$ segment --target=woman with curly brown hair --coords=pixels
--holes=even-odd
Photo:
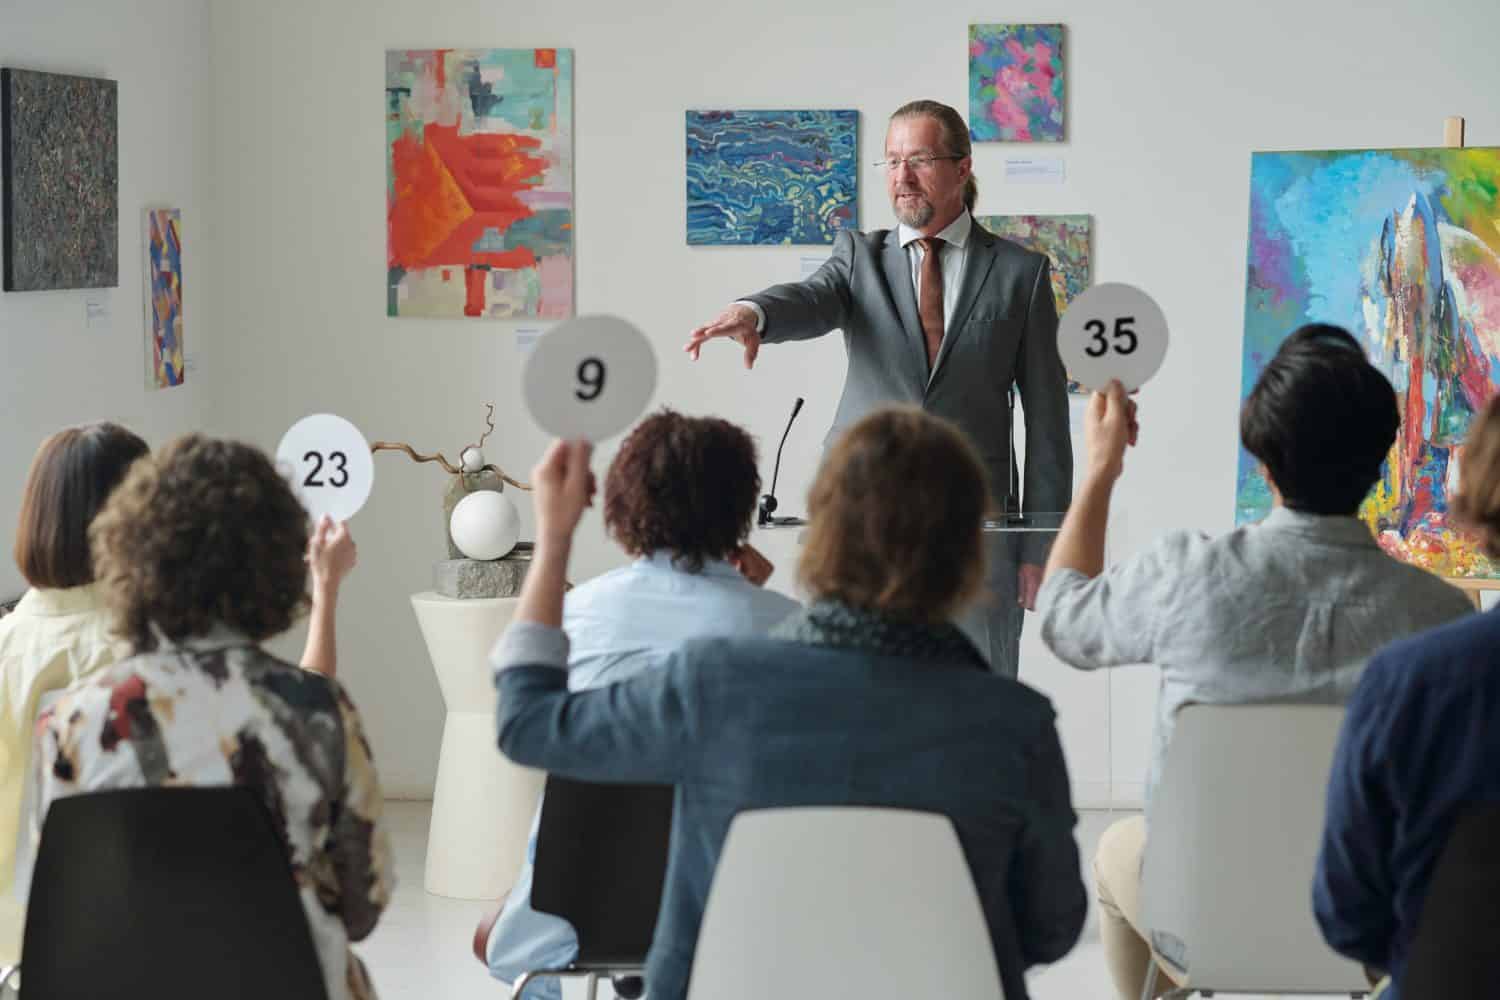
[[[283,842],[321,962],[329,1000],[363,1000],[375,993],[349,943],[371,933],[393,887],[392,859],[381,819],[382,795],[358,713],[337,680],[273,658],[259,644],[289,628],[307,604],[307,515],[268,457],[251,446],[190,435],[137,463],[94,521],[90,533],[97,576],[117,628],[133,654],[71,691],[41,722],[43,802],[84,791],[170,784],[247,786],[263,798]]]
[[[879,409],[850,428],[828,452],[809,496],[809,523],[799,573],[813,603],[762,638],[702,639],[678,646],[660,668],[600,690],[572,691],[562,584],[574,528],[591,499],[590,448],[585,442],[558,442],[534,472],[537,546],[514,622],[491,655],[498,674],[500,748],[514,761],[579,780],[677,785],[668,873],[646,979],[652,1000],[680,1000],[685,994],[703,910],[730,819],[743,809],[822,805],[886,806],[940,813],[953,820],[988,920],[1006,997],[1025,1000],[1024,967],[1061,958],[1079,937],[1087,907],[1079,871],[1067,775],[1049,702],[1014,680],[992,674],[980,652],[951,621],[983,584],[982,521],[988,502],[984,469],[961,430],[913,407]],[[941,970],[933,970],[931,995],[946,995]],[[774,962],[760,991],[774,996]]]

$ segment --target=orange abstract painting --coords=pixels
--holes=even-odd
[[[391,316],[522,318],[561,318],[573,314],[572,52],[566,49],[402,50],[387,53],[388,278],[387,313]]]

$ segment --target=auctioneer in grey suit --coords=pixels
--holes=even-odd
[[[1065,511],[1071,495],[1072,459],[1065,371],[1057,351],[1057,317],[1047,258],[994,235],[975,222],[971,227],[958,294],[931,376],[908,254],[900,244],[897,229],[839,233],[829,260],[806,281],[777,285],[743,299],[756,304],[766,317],[760,341],[767,344],[809,339],[842,329],[848,356],[848,374],[829,439],[876,408],[892,402],[911,403],[953,421],[966,432],[984,461],[996,506],[1028,512]],[[988,537],[987,597],[961,624],[989,656],[994,671],[1015,677],[1023,612],[1017,603],[1017,562],[1043,565],[1051,535],[1030,534]],[[1007,467],[1011,435],[1007,389],[1017,385],[1025,416],[1025,476]],[[1022,496],[1009,495],[1013,479]]]

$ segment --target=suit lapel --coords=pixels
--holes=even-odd
[[[925,341],[920,322],[908,254],[901,245],[898,230],[893,228],[888,232],[882,257],[884,274],[896,312],[903,328],[908,346],[908,355],[915,367],[919,384],[925,383],[927,375],[927,362]]]
[[[995,258],[994,249],[995,237],[974,220],[971,225],[970,235],[965,254],[965,265],[956,303],[933,369],[933,377],[939,371],[952,350],[984,285]]]

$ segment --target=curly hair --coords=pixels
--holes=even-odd
[[[946,621],[977,597],[984,574],[983,518],[990,504],[984,469],[972,445],[955,425],[912,406],[889,406],[875,411],[851,427],[830,448],[808,495],[809,523],[798,566],[799,580],[813,599],[831,599],[898,618],[926,622]]]
[[[1459,491],[1451,498],[1450,509],[1459,522],[1478,539],[1484,551],[1493,557],[1500,557],[1500,395],[1491,398],[1472,422],[1461,453],[1459,475]]]
[[[156,648],[159,633],[173,642],[206,633],[220,623],[261,641],[288,629],[307,603],[305,552],[308,539],[308,515],[266,454],[250,445],[191,434],[171,442],[155,456],[138,461],[89,529],[95,567],[115,620],[115,628],[138,652]]]
[[[700,572],[706,560],[728,558],[748,537],[760,484],[755,443],[743,429],[723,419],[688,417],[667,409],[646,418],[625,438],[607,473],[603,511],[606,529],[628,554],[639,556],[663,550],[672,554],[676,566],[689,572]]]

